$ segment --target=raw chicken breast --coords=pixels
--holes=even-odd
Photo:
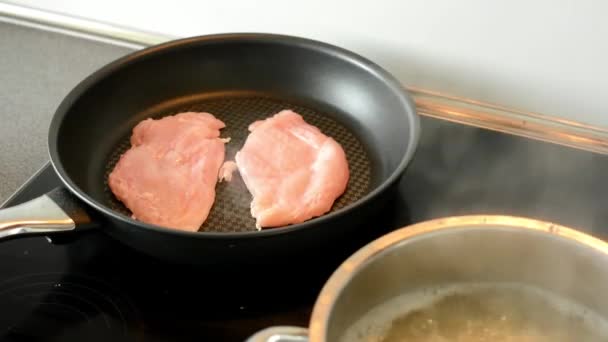
[[[186,112],[156,120],[148,119],[141,122],[134,128],[131,138],[131,148],[124,153],[109,176],[109,186],[115,196],[131,210],[133,218],[145,222],[171,228],[196,232],[206,219],[215,199],[215,188],[219,169],[224,161],[225,147],[225,140],[220,138],[220,129],[226,125],[209,113]]]
[[[233,161],[226,161],[221,167],[219,173],[219,182],[225,181],[230,182],[232,179],[233,172],[237,170],[237,166],[235,162]]]
[[[252,123],[249,128],[250,133],[243,147],[235,156],[238,169],[248,189],[254,197],[251,203],[251,215],[256,218],[256,228],[281,226],[303,222],[314,217],[320,216],[330,211],[335,200],[345,191],[349,177],[349,171],[345,152],[335,140],[325,135],[316,127],[306,123],[300,115],[290,110],[284,110],[270,118]]]

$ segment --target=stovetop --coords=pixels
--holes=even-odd
[[[467,214],[500,214],[526,216],[570,226],[602,238],[608,237],[608,211],[604,210],[608,189],[604,176],[608,174],[608,157],[598,154],[435,119],[423,117],[421,142],[417,153],[399,186],[398,193],[384,210],[365,224],[372,226],[373,237],[345,237],[343,248],[303,256],[302,261],[283,260],[274,265],[251,269],[222,269],[220,261],[215,269],[167,264],[137,253],[99,232],[90,233],[73,240],[49,242],[43,236],[2,241],[0,251],[0,336],[5,341],[242,341],[256,330],[273,325],[307,325],[313,303],[323,283],[344,258],[368,241],[389,231],[412,223],[439,217]],[[48,164],[19,190],[5,205],[9,206],[33,198],[61,184]]]

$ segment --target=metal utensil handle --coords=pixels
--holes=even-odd
[[[275,326],[260,331],[248,338],[246,342],[308,342],[308,330],[304,328],[299,327],[287,326]]]
[[[67,189],[61,188],[57,188],[46,194],[22,204],[12,207],[0,210],[0,239],[22,235],[41,234],[71,231],[79,227],[93,226],[94,222],[88,212],[83,206]]]

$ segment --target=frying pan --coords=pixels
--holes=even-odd
[[[0,211],[0,238],[27,236],[34,234],[52,235],[83,232],[95,227],[137,250],[156,257],[182,263],[203,263],[221,261],[255,261],[314,250],[323,244],[334,244],[353,233],[387,200],[413,157],[419,137],[419,120],[410,96],[390,74],[367,59],[338,47],[321,42],[297,37],[268,34],[220,34],[176,40],[138,51],[110,63],[86,78],[67,95],[56,111],[50,125],[48,143],[51,163],[64,186],[25,204]],[[214,205],[208,219],[198,232],[185,232],[149,224],[132,219],[129,212],[113,195],[107,186],[107,177],[120,155],[129,148],[129,138],[133,127],[144,118],[157,118],[185,111],[208,111],[227,124],[221,135],[232,139],[227,148],[226,160],[231,160],[247,137],[247,125],[256,120],[268,117],[283,109],[292,109],[303,115],[304,119],[338,141],[345,149],[351,174],[347,190],[336,202],[331,212],[303,223],[257,231],[249,210],[250,195],[239,176],[230,183],[219,183]]]

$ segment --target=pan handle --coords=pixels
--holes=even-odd
[[[65,188],[57,188],[44,195],[19,205],[12,207],[0,210],[0,240],[5,238],[37,234],[43,234],[74,231],[77,228],[95,227],[94,221],[78,199]]]
[[[309,342],[308,334],[308,330],[304,328],[291,326],[276,326],[274,327],[266,328],[256,333],[247,339],[246,342]]]

